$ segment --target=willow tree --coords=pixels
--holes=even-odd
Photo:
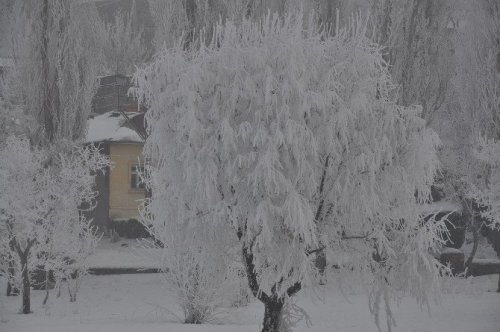
[[[304,22],[300,14],[284,17],[268,16],[258,24],[245,19],[241,24],[218,25],[208,47],[202,39],[191,50],[185,50],[182,43],[158,53],[153,62],[136,73],[137,93],[149,109],[147,116],[149,134],[144,151],[152,161],[146,181],[153,193],[148,209],[153,232],[159,236],[173,232],[187,232],[200,243],[218,235],[225,236],[220,227],[232,232],[238,241],[250,289],[265,307],[262,332],[278,331],[285,302],[315,280],[316,270],[313,261],[315,254],[324,250],[332,257],[347,257],[339,267],[353,273],[360,272],[371,289],[371,307],[376,314],[381,301],[386,301],[387,323],[390,329],[393,321],[388,301],[402,292],[410,293],[425,304],[437,286],[439,265],[429,253],[441,240],[442,222],[424,222],[419,205],[429,199],[430,189],[438,164],[435,149],[438,139],[434,132],[426,128],[418,107],[398,107],[393,85],[379,47],[366,38],[366,25],[359,19],[333,36],[316,30],[316,22]]]

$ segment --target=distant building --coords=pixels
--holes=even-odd
[[[104,154],[110,157],[112,167],[105,174],[97,176],[96,183],[99,194],[97,198],[97,206],[91,214],[94,220],[94,224],[102,231],[122,228],[120,224],[134,224],[138,218],[138,209],[145,196],[144,186],[140,180],[140,174],[142,170],[143,157],[142,152],[144,141],[144,111],[138,110],[136,101],[126,93],[130,85],[130,78],[120,75],[101,77],[99,87],[93,102],[92,111],[92,116],[88,121],[88,129],[86,137],[86,143],[97,145]],[[134,234],[124,234],[129,237]],[[140,225],[132,225],[136,228]]]

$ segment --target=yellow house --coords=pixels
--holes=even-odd
[[[142,151],[143,147],[143,143],[128,143],[114,142],[110,144],[110,156],[112,168],[110,173],[109,188],[110,193],[109,202],[109,216],[111,220],[130,219],[138,219],[138,207],[145,196],[144,187],[140,180],[140,174],[143,169]]]
[[[144,141],[133,124],[143,122],[144,112],[117,112],[113,111],[89,118],[86,143],[98,146],[101,152],[109,157],[112,166],[104,173],[96,175],[96,187],[99,194],[96,200],[96,206],[92,213],[93,223],[103,231],[114,229],[119,232],[126,224],[136,223],[139,218],[139,209],[145,197],[145,189],[140,177],[143,171],[143,156],[142,152]],[[133,237],[133,234],[124,234],[124,236]],[[132,225],[132,228],[137,228],[141,225]]]
[[[119,75],[114,75],[101,78],[101,83],[93,103],[93,114],[88,121],[86,143],[98,146],[101,152],[109,157],[112,166],[104,173],[96,175],[96,188],[99,194],[96,200],[96,206],[90,214],[95,225],[102,231],[114,230],[122,236],[137,237],[144,235],[144,229],[138,221],[139,217],[139,208],[142,204],[146,194],[141,178],[143,167],[143,148],[145,135],[144,128],[144,112],[138,110],[135,101],[127,96],[127,92],[130,82],[129,78]]]

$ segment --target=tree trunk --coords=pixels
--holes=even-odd
[[[326,254],[323,250],[316,253],[316,258],[315,256],[314,262],[319,274],[319,284],[321,285],[325,285],[326,283],[326,263],[327,265],[326,258]]]
[[[265,303],[264,302],[265,308],[263,324],[262,332],[278,332],[281,324],[282,313],[283,307],[283,301],[279,300],[272,300]]]
[[[284,303],[284,297],[279,298],[276,290],[277,284],[271,288],[270,294],[267,294],[260,289],[257,276],[255,270],[253,252],[248,248],[252,248],[253,243],[248,247],[244,245],[242,249],[244,263],[246,268],[248,284],[250,289],[255,297],[261,301],[265,306],[265,308],[262,332],[278,332],[282,321],[282,314]],[[287,289],[286,294],[289,297],[294,296],[302,287],[301,282],[297,282]],[[241,238],[240,233],[238,233],[238,237]]]
[[[467,260],[464,264],[465,268],[469,269],[471,265],[477,251],[479,244],[479,231],[480,225],[476,224],[475,212],[473,210],[471,214],[471,229],[473,236],[473,247],[471,252]]]
[[[30,287],[31,287],[30,283],[28,267],[28,261],[27,257],[28,255],[26,254],[21,257],[22,279],[22,312],[23,314],[27,314],[31,313],[30,304]]]
[[[44,306],[47,302],[49,297],[49,272],[45,269],[44,268],[45,272],[45,290],[46,294],[44,300],[43,299],[43,304]]]
[[[500,294],[500,273],[499,275],[497,287],[499,288],[497,288],[497,292],[499,292]]]

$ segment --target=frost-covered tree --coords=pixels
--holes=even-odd
[[[458,38],[455,56],[458,65],[453,82],[455,110],[449,116],[449,120],[445,123],[460,129],[449,144],[455,155],[450,161],[442,158],[445,163],[453,165],[451,172],[464,183],[465,198],[470,201],[474,202],[471,209],[468,227],[472,234],[474,244],[465,265],[470,265],[478,247],[479,231],[484,225],[478,208],[485,209],[488,205],[480,207],[481,203],[477,196],[477,191],[489,190],[493,175],[496,161],[485,158],[484,151],[490,149],[491,140],[498,140],[500,132],[498,116],[498,110],[500,106],[500,70],[497,66],[498,53],[500,49],[498,41],[498,33],[500,29],[500,8],[498,2],[486,0],[458,2],[464,10],[459,17],[457,32]]]
[[[489,175],[484,186],[477,188],[473,195],[477,199],[480,204],[488,208],[482,211],[482,216],[491,222],[487,225],[493,229],[500,229],[500,153],[500,144],[494,140],[484,140],[479,144],[480,148],[477,154],[478,159],[487,165],[489,170]]]
[[[500,143],[498,139],[482,139],[476,148],[476,154],[479,166],[483,169],[487,170],[483,181],[482,181],[468,190],[468,197],[476,203],[480,208],[478,213],[481,218],[476,218],[474,226],[474,245],[468,261],[470,265],[478,248],[479,236],[480,232],[487,237],[488,241],[493,247],[499,258],[500,256],[500,161]],[[500,292],[500,273],[499,275],[497,292]]]
[[[11,23],[12,57],[15,65],[14,78],[10,79],[9,84],[15,92],[16,105],[21,105],[26,113],[36,120],[37,128],[32,128],[28,134],[31,140],[39,144],[45,144],[62,139],[76,140],[82,138],[86,129],[86,122],[91,109],[91,101],[97,87],[97,76],[102,64],[102,54],[97,34],[99,25],[97,12],[93,4],[77,0],[16,0],[11,14]]]
[[[475,151],[483,135],[493,138],[498,130],[497,110],[498,106],[498,97],[490,98],[495,95],[499,80],[495,69],[498,28],[495,28],[495,8],[496,1],[482,0],[431,1],[425,0],[372,0],[372,18],[375,28],[374,34],[379,42],[386,46],[386,58],[391,66],[391,73],[400,87],[402,105],[423,104],[425,121],[439,134],[442,141],[439,157],[444,171],[436,186],[444,195],[444,199],[457,202],[461,207],[460,227],[465,226],[471,233],[475,243],[465,265],[471,263],[477,248],[481,224],[477,203],[471,198],[470,191],[478,186],[482,187],[487,176],[487,166],[477,159]]]
[[[467,184],[465,193],[468,199],[474,202],[475,206],[469,226],[473,236],[474,243],[466,265],[471,263],[479,244],[480,230],[487,235],[489,241],[497,252],[500,253],[500,230],[498,226],[499,217],[496,199],[498,195],[498,149],[500,134],[498,111],[500,107],[500,43],[498,37],[500,30],[500,5],[497,1],[483,0],[472,2],[464,2],[464,14],[460,17],[464,26],[460,30],[460,41],[457,53],[461,64],[460,68],[457,72],[457,86],[460,108],[465,116],[458,117],[457,121],[463,121],[468,130],[468,139],[467,144],[459,144],[466,147],[460,156],[463,162],[457,164],[455,172],[463,175],[463,181]]]
[[[126,14],[119,11],[114,18],[114,22],[109,24],[101,23],[105,26],[102,27],[103,47],[106,64],[106,72],[128,75],[132,74],[136,66],[142,64],[146,57],[148,51],[144,41],[142,29],[136,31],[133,25],[134,19],[133,14]]]
[[[345,24],[356,11],[368,7],[365,3],[369,0],[314,0],[310,1],[292,0],[269,0],[265,1],[255,0],[216,0],[212,1],[196,0],[148,0],[149,7],[154,24],[154,34],[153,41],[154,47],[158,52],[164,47],[171,47],[182,37],[186,46],[195,38],[196,39],[203,31],[208,32],[207,37],[212,36],[213,28],[219,21],[231,20],[233,22],[240,22],[244,19],[259,21],[268,13],[276,14],[283,16],[290,12],[301,10],[307,18],[311,12],[317,13],[318,25],[334,27]]]
[[[372,4],[374,28],[374,34],[379,43],[387,47],[386,52],[388,61],[391,65],[391,73],[396,83],[400,85],[400,103],[406,106],[414,104],[422,105],[424,117],[429,124],[435,120],[437,111],[441,108],[448,94],[448,86],[454,70],[453,51],[453,40],[454,26],[457,22],[453,20],[455,12],[451,9],[452,5],[450,1],[415,0],[373,0]]]
[[[428,252],[441,243],[442,222],[424,222],[419,205],[429,199],[430,189],[438,164],[435,148],[439,141],[434,132],[426,128],[418,107],[397,106],[394,88],[380,48],[366,37],[366,25],[359,19],[333,36],[318,32],[316,22],[309,24],[298,14],[284,17],[268,16],[258,24],[245,19],[239,26],[230,22],[217,26],[211,44],[206,46],[203,41],[189,52],[180,45],[163,50],[152,63],[136,73],[137,93],[149,109],[147,116],[149,134],[144,151],[152,160],[147,181],[153,193],[148,209],[154,224],[180,225],[201,243],[207,235],[224,237],[230,230],[239,243],[250,289],[265,306],[263,331],[278,331],[284,304],[303,287],[313,283],[316,272],[313,260],[317,252],[326,251],[333,257],[345,257],[344,263],[335,261],[346,271],[362,273],[371,290],[371,308],[378,314],[381,300],[386,302],[387,327],[394,325],[388,301],[402,292],[412,294],[423,305],[437,289],[439,263]]]
[[[0,141],[4,141],[9,135],[22,134],[28,132],[28,130],[34,126],[33,119],[25,114],[24,110],[19,101],[16,85],[13,79],[14,75],[15,67],[6,69],[5,78],[0,77]]]
[[[50,268],[59,266],[58,262],[65,259],[73,260],[77,264],[82,264],[85,257],[92,251],[95,244],[95,232],[82,213],[82,206],[92,206],[95,196],[93,172],[101,171],[107,164],[107,160],[93,148],[72,147],[71,152],[60,153],[56,149],[32,147],[27,139],[12,137],[0,144],[0,189],[3,193],[0,199],[0,231],[2,235],[3,249],[7,249],[20,273],[16,275],[22,284],[22,313],[30,313],[30,275],[38,265]],[[47,167],[49,159],[53,167]]]

